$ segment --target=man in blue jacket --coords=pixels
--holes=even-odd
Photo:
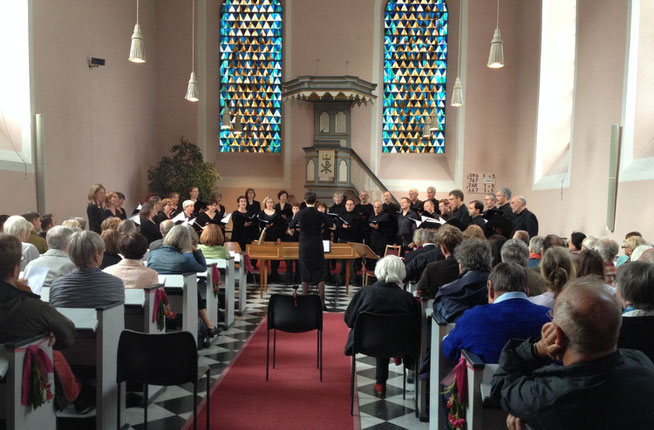
[[[452,360],[457,360],[462,348],[477,354],[485,363],[497,363],[502,349],[509,339],[526,339],[540,334],[542,326],[550,320],[547,314],[549,308],[531,303],[527,298],[527,274],[523,267],[515,263],[500,263],[493,270],[488,279],[488,304],[474,307],[464,312],[462,316],[457,320],[455,328],[442,340],[442,348],[444,356]]]

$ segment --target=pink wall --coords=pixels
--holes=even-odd
[[[84,2],[59,0],[33,2],[33,24],[34,112],[45,115],[45,153],[46,211],[55,213],[59,220],[74,216],[85,215],[86,195],[91,184],[101,182],[110,190],[120,190],[128,196],[126,206],[131,208],[146,189],[146,170],[153,160],[153,148],[155,133],[155,99],[154,74],[156,59],[154,47],[154,0],[141,0],[141,23],[146,45],[147,64],[139,65],[127,61],[136,12],[135,3],[129,0],[104,1],[90,0]],[[4,171],[0,173],[0,186],[8,204],[2,212],[19,213],[37,208],[33,173],[24,174]],[[92,56],[106,59],[106,66],[88,69],[87,58]]]

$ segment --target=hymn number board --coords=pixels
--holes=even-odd
[[[481,194],[495,193],[495,173],[474,173],[472,172],[467,174],[466,193]]]

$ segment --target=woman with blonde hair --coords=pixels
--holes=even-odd
[[[100,184],[95,184],[91,186],[88,195],[87,215],[89,222],[89,230],[93,231],[99,234],[101,233],[101,224],[107,216],[104,209],[105,197],[105,188]]]
[[[226,259],[230,258],[230,254],[224,245],[224,238],[221,230],[219,226],[215,224],[208,224],[202,232],[200,236],[200,244],[198,247],[206,258],[215,259]]]
[[[117,230],[118,228],[119,223],[121,222],[120,218],[114,216],[110,216],[103,221],[101,225],[101,230],[103,231],[112,229],[113,230]]]
[[[537,296],[529,297],[529,300],[533,303],[552,308],[557,297],[564,287],[567,282],[576,278],[576,269],[569,250],[560,246],[556,246],[549,248],[544,254],[540,266],[541,274],[546,281],[546,292]]]

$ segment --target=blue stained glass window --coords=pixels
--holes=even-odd
[[[279,0],[224,0],[221,8],[220,31],[220,119],[227,108],[233,119],[240,117],[244,132],[237,134],[230,130],[220,130],[220,152],[268,152],[279,153],[281,149],[282,59],[282,8]]]
[[[382,148],[383,153],[405,153],[409,152],[430,153],[443,153],[445,145],[445,117],[448,19],[447,6],[445,0],[388,0],[385,11],[384,56],[384,82]],[[429,137],[423,137],[423,128],[426,122],[430,122],[435,110],[437,118],[436,128]]]

